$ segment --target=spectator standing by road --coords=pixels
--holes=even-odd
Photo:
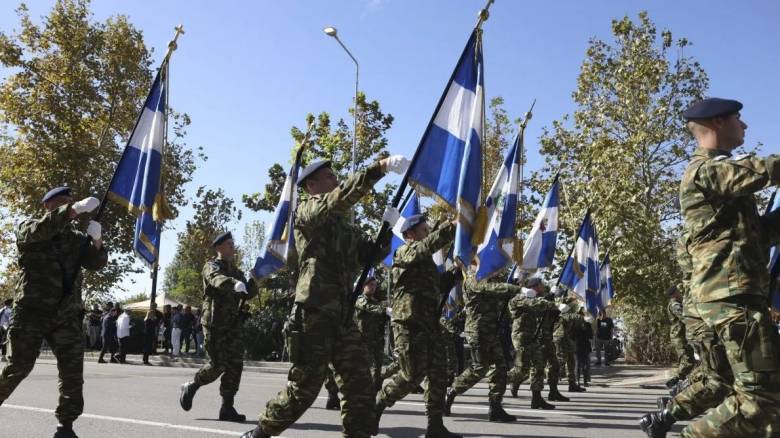
[[[11,321],[13,299],[8,299],[3,302],[4,305],[2,309],[0,309],[0,354],[1,352],[0,360],[4,361],[6,360],[7,346],[7,334]]]
[[[589,386],[590,378],[590,354],[592,350],[591,340],[593,339],[593,328],[591,324],[593,318],[588,314],[586,317],[584,308],[580,307],[578,316],[574,323],[575,356],[576,360],[576,380],[578,385],[580,381],[580,377],[582,377],[583,386]]]
[[[117,317],[117,336],[119,347],[118,361],[122,364],[126,363],[126,357],[129,344],[131,323],[130,309],[126,309]]]
[[[112,308],[102,319],[102,330],[101,334],[102,340],[102,347],[99,358],[98,363],[106,363],[104,356],[106,352],[110,352],[110,363],[117,363],[116,353],[117,349],[117,326],[116,324],[118,308]]]
[[[152,302],[144,320],[143,356],[143,363],[146,365],[151,365],[149,361],[149,356],[155,352],[155,345],[157,341],[159,330],[163,317],[162,313],[157,310],[157,304]]]
[[[182,328],[181,330],[183,313],[181,304],[175,308],[171,318],[171,323],[172,329],[171,333],[172,351],[172,356],[177,357],[181,355],[181,350]]]
[[[162,322],[164,326],[164,352],[167,353],[172,352],[171,336],[172,332],[172,310],[171,305],[167,304],[168,305],[164,305],[163,318]]]
[[[610,341],[612,340],[613,336],[614,324],[612,319],[606,315],[605,310],[599,310],[596,331],[595,348],[596,346],[596,365],[601,365],[602,361],[602,354]],[[611,364],[607,358],[606,354],[605,352],[604,362],[605,366],[610,366]]]
[[[184,308],[184,312],[181,317],[180,322],[181,326],[180,327],[182,332],[181,335],[181,345],[184,347],[185,353],[189,354],[190,346],[190,341],[192,337],[194,329],[195,321],[195,317],[189,304]]]
[[[87,327],[89,343],[89,348],[94,349],[98,349],[101,331],[101,317],[99,308],[97,305],[93,305],[93,306],[87,317],[88,321],[88,329]]]

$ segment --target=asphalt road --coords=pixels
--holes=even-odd
[[[104,437],[181,437],[196,438],[236,436],[253,427],[259,410],[286,384],[286,375],[245,372],[236,401],[237,409],[249,417],[246,425],[216,421],[220,403],[217,383],[200,389],[190,412],[184,412],[178,405],[179,385],[192,377],[195,369],[130,365],[85,363],[85,413],[73,426],[81,438]],[[452,417],[444,419],[449,429],[468,437],[572,437],[625,438],[646,436],[637,428],[637,419],[642,413],[655,409],[655,398],[664,392],[660,389],[643,389],[630,381],[641,381],[643,374],[629,368],[614,367],[602,371],[607,374],[594,377],[594,384],[587,393],[573,394],[570,403],[558,403],[555,411],[530,410],[530,393],[524,384],[518,399],[507,397],[505,403],[506,411],[518,416],[518,423],[496,424],[487,421],[487,385],[483,382],[456,400]],[[0,408],[0,437],[35,438],[52,436],[57,423],[53,415],[57,402],[57,370],[52,361],[39,361],[32,373]],[[413,394],[386,411],[382,419],[380,437],[415,437],[424,435],[426,423],[421,395]],[[340,414],[324,409],[325,391],[297,423],[282,435],[287,438],[341,436]]]

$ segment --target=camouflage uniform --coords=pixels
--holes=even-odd
[[[355,303],[355,321],[360,332],[364,343],[368,351],[371,365],[371,373],[375,388],[378,390],[382,382],[381,374],[384,356],[383,352],[385,327],[387,322],[386,307],[383,302],[373,297],[368,297],[362,294]]]
[[[373,244],[350,224],[350,216],[354,206],[384,174],[378,163],[353,175],[331,192],[310,196],[297,207],[294,233],[298,275],[295,302],[285,330],[292,363],[286,387],[273,399],[269,401],[259,419],[260,426],[266,434],[279,435],[299,418],[315,400],[327,376],[329,363],[333,366],[336,381],[343,396],[341,403],[343,432],[345,437],[369,437],[372,424],[373,391],[367,353],[359,332],[351,320],[345,326],[346,301],[359,266],[368,259]],[[388,253],[390,233],[382,237],[382,247],[371,262],[377,263]]]
[[[540,343],[543,357],[545,361],[547,377],[547,383],[551,390],[557,387],[560,374],[560,366],[558,359],[554,338],[554,330],[560,313],[555,304],[551,302],[555,308],[540,314],[541,332],[541,339]]]
[[[493,366],[489,382],[489,390],[488,397],[491,402],[501,402],[506,388],[506,363],[498,337],[498,329],[499,317],[505,310],[508,297],[521,291],[521,287],[510,284],[484,281],[477,281],[469,276],[464,285],[464,298],[466,317],[465,333],[471,350],[471,364],[453,381],[452,388],[456,395],[463,394],[484,377]]]
[[[447,320],[443,315],[439,322],[440,334],[442,342],[444,346],[446,359],[446,371],[449,383],[458,373],[458,366],[455,348],[455,338],[458,334],[456,323],[457,316],[450,320]]]
[[[243,272],[233,263],[217,257],[204,265],[202,272],[204,292],[203,312],[201,319],[204,335],[204,346],[209,361],[197,371],[194,380],[198,386],[208,385],[221,377],[219,392],[221,396],[231,398],[235,395],[239,388],[243,366],[244,346],[239,311],[239,305],[241,298],[251,299],[258,295],[258,287],[253,279],[248,282]],[[239,294],[234,291],[234,285],[238,282],[246,283],[248,295]]]
[[[670,322],[670,339],[678,359],[673,374],[680,380],[686,379],[695,365],[695,361],[692,347],[687,341],[683,313],[683,303],[671,297],[667,306],[667,311]]]
[[[520,293],[509,300],[508,308],[513,319],[512,334],[512,339],[516,352],[514,367],[508,373],[508,380],[514,384],[519,384],[528,379],[530,373],[530,390],[535,391],[543,390],[545,360],[540,345],[540,336],[537,332],[540,315],[549,311],[557,309],[554,303],[540,298],[527,298]]]
[[[46,340],[56,357],[59,374],[59,403],[54,415],[64,425],[70,424],[78,418],[83,411],[83,336],[81,318],[82,305],[81,298],[82,274],[80,269],[99,270],[107,264],[107,252],[105,246],[98,250],[94,246],[90,237],[76,228],[76,223],[68,218],[69,205],[65,205],[44,214],[41,218],[31,218],[21,223],[16,234],[16,242],[19,254],[18,265],[20,271],[17,283],[11,324],[8,333],[8,361],[0,376],[0,404],[7,399],[22,380],[29,375],[38,356],[42,341]]]
[[[391,274],[393,287],[392,296],[392,324],[399,369],[382,388],[377,398],[384,406],[390,407],[418,387],[426,376],[429,380],[424,395],[426,406],[426,413],[429,419],[440,419],[443,414],[444,395],[446,388],[446,360],[444,346],[440,338],[439,320],[441,313],[441,276],[432,258],[433,253],[450,243],[454,237],[455,226],[449,222],[436,227],[424,240],[408,242],[397,250],[394,256]]]
[[[575,313],[570,311],[561,314],[554,326],[553,337],[557,356],[557,360],[560,366],[560,375],[567,377],[567,381],[570,386],[574,386],[577,382],[575,368],[575,360],[573,348],[573,334],[574,326],[579,316]]]
[[[768,312],[768,248],[780,240],[777,214],[761,218],[753,194],[771,185],[780,185],[780,156],[759,157],[749,156],[730,158],[721,152],[697,148],[683,176],[680,189],[681,207],[689,237],[688,249],[693,261],[691,288],[693,307],[707,326],[711,328],[723,343],[728,361],[735,378],[734,393],[700,419],[683,430],[682,436],[768,436],[780,430],[780,340]]]

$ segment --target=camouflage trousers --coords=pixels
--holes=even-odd
[[[723,344],[728,362],[734,377],[734,392],[726,397],[721,403],[682,431],[682,437],[767,437],[780,435],[780,337],[771,319],[765,302],[749,296],[738,296],[728,300],[693,304],[707,326],[713,329]]]
[[[681,380],[683,380],[687,378],[696,365],[693,348],[689,343],[682,339],[672,340],[672,344],[678,359],[677,364],[672,373]]]
[[[455,341],[454,339],[455,335],[444,328],[440,326],[440,331],[441,341],[444,347],[446,359],[446,372],[448,379],[452,378],[458,374],[457,371],[458,364],[455,349]]]
[[[368,352],[370,367],[370,372],[375,390],[380,388],[383,381],[382,374],[382,368],[384,360],[384,338],[378,339],[373,339],[369,340],[364,337],[363,340]]]
[[[508,381],[513,384],[520,384],[530,378],[530,387],[531,391],[542,391],[544,383],[544,374],[545,360],[538,342],[531,340],[523,340],[519,338],[513,337],[513,343],[516,351],[514,367],[507,373]]]
[[[551,338],[547,340],[542,340],[541,345],[542,354],[544,358],[547,376],[547,382],[550,388],[557,387],[560,376],[560,366],[555,345]]]
[[[501,402],[506,389],[507,379],[507,369],[502,347],[497,337],[489,338],[472,337],[468,336],[471,349],[471,363],[461,374],[454,379],[452,388],[457,395],[465,393],[489,373],[489,390],[488,397],[491,402]]]
[[[62,424],[74,422],[83,413],[83,362],[84,358],[82,324],[76,314],[68,318],[48,317],[22,311],[17,308],[14,312],[13,321],[7,334],[8,346],[7,364],[0,374],[0,404],[7,399],[23,379],[27,377],[33,368],[44,338],[50,346],[56,358],[59,375],[59,402],[55,412],[56,417]]]
[[[204,338],[204,347],[209,361],[199,369],[195,376],[195,382],[200,385],[207,385],[221,377],[219,390],[221,396],[232,396],[236,394],[239,388],[243,367],[244,347],[240,329],[225,329],[203,326]]]
[[[684,321],[688,343],[697,351],[701,360],[688,377],[691,385],[676,395],[667,406],[673,417],[679,421],[690,420],[717,406],[729,395],[733,392],[732,386],[734,381],[728,362],[723,345],[717,337],[713,329],[706,325],[693,304],[687,300],[684,303]]]
[[[559,366],[559,375],[562,377],[566,377],[569,384],[576,384],[577,380],[576,375],[576,363],[571,341],[567,338],[556,339],[555,344],[557,359]]]
[[[444,349],[438,330],[431,331],[412,328],[404,324],[393,323],[394,341],[398,358],[398,372],[392,375],[389,380],[380,391],[378,397],[389,407],[416,389],[427,376],[428,382],[424,395],[427,418],[441,418],[443,414],[444,399],[446,388],[446,361]]]
[[[342,395],[341,408],[343,437],[369,437],[372,424],[374,401],[371,378],[368,366],[368,355],[357,328],[352,324],[346,327],[338,316],[333,316],[315,309],[300,309],[300,316],[291,316],[301,328],[299,335],[296,340],[296,349],[290,370],[286,387],[273,399],[268,402],[264,411],[259,418],[259,424],[266,433],[272,435],[279,435],[302,416],[317,397],[329,372],[329,364],[333,366],[335,380]]]

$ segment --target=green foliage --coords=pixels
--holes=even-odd
[[[142,301],[149,300],[150,298],[149,294],[145,292],[141,292],[134,294],[122,300],[122,304],[124,305]]]
[[[40,25],[33,22],[24,3],[17,9],[20,29],[12,33],[0,32],[0,63],[10,73],[0,84],[0,175],[0,201],[6,213],[0,221],[2,228],[27,216],[41,213],[40,199],[49,188],[66,184],[74,188],[75,197],[103,196],[152,81],[151,54],[140,32],[122,15],[108,18],[105,22],[93,21],[88,0],[58,0]],[[86,274],[84,288],[87,297],[104,296],[136,267],[131,247],[135,219],[118,207],[110,204],[102,220],[105,241],[112,255],[108,267],[98,272]],[[174,212],[186,203],[183,186],[191,180],[196,155],[182,141],[190,121],[188,115],[173,113],[171,117],[172,137],[167,145],[163,174],[169,202]],[[5,252],[11,260],[14,253]]]
[[[559,260],[564,260],[570,249],[571,236],[576,231],[586,209],[590,207],[600,237],[602,253],[608,248],[618,296],[615,301],[616,311],[626,319],[630,333],[650,332],[649,327],[636,324],[665,324],[662,318],[645,319],[646,315],[662,315],[665,302],[663,291],[679,277],[679,270],[675,260],[674,243],[678,230],[680,218],[676,200],[680,175],[694,146],[694,141],[685,128],[681,113],[693,101],[703,97],[709,80],[698,62],[684,55],[684,51],[691,43],[684,38],[674,40],[670,31],[658,32],[646,13],[640,13],[636,22],[627,17],[612,22],[613,42],[591,39],[573,97],[577,108],[574,113],[554,122],[551,129],[545,129],[541,138],[541,152],[546,162],[545,169],[534,174],[532,183],[538,194],[546,191],[556,171],[560,171],[564,187],[565,204],[562,216],[563,244],[559,244]],[[660,336],[653,341],[668,345],[668,334],[659,329]],[[642,355],[638,350],[636,361],[651,361],[657,358]],[[651,351],[655,346],[639,345],[640,350]]]
[[[207,260],[215,255],[211,243],[217,234],[229,230],[230,225],[241,218],[241,211],[234,205],[234,201],[228,197],[221,188],[216,190],[210,189],[202,186],[197,189],[193,218],[187,221],[184,230],[178,234],[178,242],[176,252],[171,263],[166,267],[163,285],[165,292],[177,300],[195,306],[200,306],[202,299],[203,287],[201,271]],[[241,260],[240,254],[237,254],[237,260]]]
[[[240,265],[244,271],[248,271],[253,268],[256,260],[259,257],[264,245],[266,232],[264,223],[258,220],[254,220],[245,226],[242,244],[241,258]]]

